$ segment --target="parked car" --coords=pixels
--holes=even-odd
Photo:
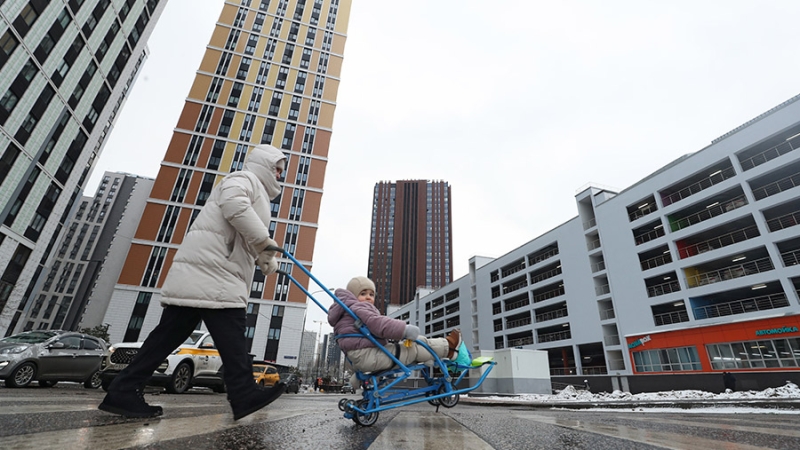
[[[348,393],[355,394],[355,390],[353,386],[348,382],[342,386],[341,391],[343,393]]]
[[[59,330],[39,330],[25,332],[0,339],[0,379],[5,380],[6,387],[26,387],[36,380],[41,387],[51,387],[60,381],[82,382],[86,388],[99,388],[101,383],[98,375],[104,355],[107,351],[107,344],[102,339],[81,333]]]
[[[148,382],[149,385],[164,386],[167,392],[176,394],[183,393],[192,387],[210,387],[214,392],[225,393],[225,387],[223,377],[222,361],[210,334],[205,331],[194,331],[186,341],[168,356],[156,370]],[[141,347],[142,341],[132,343],[120,343],[112,345],[108,354],[104,361],[100,375],[103,389],[107,390],[112,380],[130,363]]]
[[[264,362],[253,362],[253,373],[255,382],[262,386],[269,387],[274,385],[280,381],[280,376],[277,369],[275,367]]]

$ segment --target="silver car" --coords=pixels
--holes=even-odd
[[[82,382],[86,388],[99,388],[101,381],[98,374],[103,357],[107,350],[107,345],[102,339],[75,332],[56,330],[40,330],[26,332],[0,339],[0,379],[5,380],[6,387],[26,387],[36,380],[41,387],[50,387],[61,381]]]

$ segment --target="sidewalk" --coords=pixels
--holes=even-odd
[[[612,409],[659,408],[674,408],[689,409],[719,407],[733,407],[784,410],[800,410],[800,399],[787,399],[783,398],[746,400],[740,399],[685,399],[663,400],[634,400],[598,401],[561,400],[557,399],[528,401],[511,398],[499,398],[495,396],[488,398],[474,395],[470,396],[461,396],[460,403],[488,406],[519,407],[538,409],[550,409],[554,408],[573,409],[593,409],[597,408]]]

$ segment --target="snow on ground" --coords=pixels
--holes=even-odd
[[[633,394],[617,390],[611,393],[592,393],[569,386],[555,395],[537,394],[522,394],[514,396],[485,396],[475,397],[484,400],[501,400],[505,402],[524,402],[529,403],[563,401],[590,402],[617,401],[663,401],[686,400],[753,400],[776,399],[800,399],[800,389],[796,384],[787,381],[786,385],[775,388],[769,388],[762,391],[747,391],[716,393],[698,390],[663,391],[659,392]]]

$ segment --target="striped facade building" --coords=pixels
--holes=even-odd
[[[443,181],[405,180],[394,182],[378,182],[374,189],[369,258],[368,275],[376,284],[376,307],[385,314],[390,304],[402,305],[414,299],[418,287],[435,288],[444,286],[452,281],[452,250],[451,189],[448,183]]]
[[[270,144],[283,150],[289,159],[281,196],[272,202],[273,219],[269,227],[274,239],[305,265],[311,267],[327,160],[350,6],[350,0],[240,0],[223,2],[222,10],[160,168],[104,320],[110,324],[112,342],[143,340],[160,319],[159,291],[178,246],[217,182],[230,172],[241,170],[248,150],[259,144]],[[265,277],[254,265],[246,332],[256,359],[297,366],[307,297],[284,276]],[[279,267],[307,285],[308,278],[284,259]]]
[[[146,56],[146,42],[166,2],[157,0],[20,0],[0,2],[0,335],[9,335],[27,326],[24,317],[44,280],[51,276],[70,280],[89,269],[86,261],[54,268],[54,250],[65,223],[81,198],[81,193],[128,93]]]

